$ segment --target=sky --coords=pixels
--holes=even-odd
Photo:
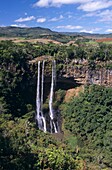
[[[0,0],[0,26],[5,27],[5,26],[34,27],[41,27],[48,28],[54,31],[63,32],[78,32],[99,33],[112,33],[112,0]]]

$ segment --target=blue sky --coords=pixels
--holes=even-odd
[[[79,32],[100,33],[112,33],[112,0],[1,0],[0,5],[0,26],[9,26],[30,27],[40,27],[49,28],[52,30],[60,32],[64,31],[71,32]]]

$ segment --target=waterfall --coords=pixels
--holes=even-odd
[[[36,113],[37,111],[36,119],[38,123],[38,127],[39,129],[44,131],[45,132],[50,131],[52,133],[58,133],[59,129],[57,120],[55,110],[54,112],[53,105],[54,94],[54,90],[56,83],[56,62],[54,59],[52,62],[52,68],[51,85],[50,89],[49,106],[49,114],[45,113],[44,115],[43,110],[44,94],[44,73],[45,61],[42,62],[42,66],[41,68],[41,64],[39,60],[38,63],[38,72],[37,83],[37,87],[36,104]],[[49,117],[49,121],[47,122],[46,123],[46,119],[45,114],[47,114],[46,116]],[[40,69],[42,68],[42,70]]]
[[[47,131],[46,126],[46,122],[45,118],[43,114],[43,94],[44,80],[44,71],[45,61],[43,61],[42,68],[42,74],[41,87],[41,114],[43,125],[43,131],[46,132]]]
[[[46,129],[46,122],[45,118],[43,114],[43,107],[42,109],[43,105],[43,91],[44,77],[44,69],[45,61],[43,61],[42,68],[42,78],[39,76],[41,75],[40,72],[40,60],[38,63],[38,70],[37,85],[37,89],[36,104],[36,110],[37,114],[36,117],[38,124],[39,129],[44,131],[44,132],[48,131]],[[40,83],[40,77],[41,79],[41,84]],[[40,95],[40,90],[41,90],[41,94]],[[41,89],[40,88],[40,84],[41,86]]]
[[[40,112],[40,60],[38,63],[38,71],[37,84],[37,90],[36,103],[36,111],[37,113],[36,118],[38,122],[38,126],[40,130],[42,127],[42,122]]]
[[[54,91],[54,87],[56,83],[56,62],[54,59],[52,62],[52,71],[51,86],[50,92],[49,105],[49,113],[51,120],[50,119],[51,133],[53,132],[53,129],[55,133],[59,133],[58,132],[55,121],[54,120],[55,115],[54,117],[53,103]]]
[[[52,61],[52,72],[51,85],[50,96],[49,103],[49,107],[50,113],[49,111],[51,120],[53,120],[54,116],[53,111],[53,104],[52,106],[53,102],[53,98],[54,88],[55,77],[54,66],[54,61]]]
[[[56,61],[54,59],[53,64],[53,72],[54,82],[54,86],[56,86]]]

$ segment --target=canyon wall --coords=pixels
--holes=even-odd
[[[86,60],[79,60],[73,59],[73,60],[65,62],[59,62],[59,64],[57,60],[56,59],[57,67],[57,79],[62,81],[64,80],[65,82],[70,81],[69,77],[70,79],[71,77],[73,81],[74,79],[76,83],[83,84],[94,84],[107,86],[112,87],[112,68],[107,66],[112,65],[112,61],[106,62],[94,61],[90,62]],[[49,56],[41,56],[43,57],[39,57],[31,61],[30,60],[30,65],[32,65],[32,70],[33,68],[34,73],[37,72],[37,62],[39,61],[46,60],[47,69],[45,71],[45,77],[51,77],[51,66],[50,64],[53,57]],[[65,80],[66,78],[66,81]]]
[[[64,73],[63,76],[66,77],[70,77],[74,78],[74,79],[77,83],[84,84],[94,84],[107,86],[112,87],[112,69],[106,67],[107,63],[97,63],[99,62],[94,63],[94,67],[93,65],[90,66],[88,62],[86,60],[82,61],[77,61],[75,60],[73,61],[66,66],[66,72],[64,69]]]

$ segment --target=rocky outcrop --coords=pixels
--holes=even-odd
[[[70,62],[68,66],[67,65],[66,73],[62,76],[67,77],[73,77],[76,82],[82,84],[95,84],[108,86],[112,87],[112,69],[110,69],[106,67],[106,63],[93,63],[95,64],[93,68],[93,66],[89,66],[88,62],[86,61],[82,61],[82,62],[80,61],[76,63],[73,63],[73,60],[71,64]]]

